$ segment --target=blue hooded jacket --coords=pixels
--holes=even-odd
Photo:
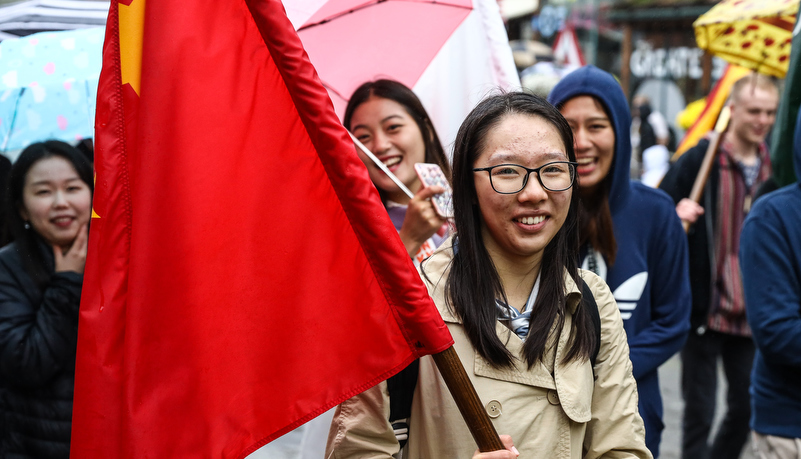
[[[801,439],[801,322],[801,185],[797,182],[764,196],[756,201],[744,223],[740,241],[740,262],[745,293],[747,318],[757,347],[751,383],[751,428],[760,434]],[[801,115],[796,124],[793,146],[794,164],[797,177],[801,177]]]
[[[610,266],[604,259],[600,274],[606,271],[605,279],[616,299],[627,335],[634,376],[638,383],[639,409],[646,428],[646,443],[654,457],[658,456],[661,433],[664,427],[662,420],[663,411],[657,372],[658,367],[680,350],[686,339],[690,324],[691,296],[689,278],[687,239],[670,197],[662,191],[651,188],[630,179],[631,144],[630,137],[631,116],[625,96],[618,82],[610,74],[592,66],[587,66],[570,73],[553,90],[547,100],[559,108],[570,99],[583,95],[592,96],[602,104],[610,119],[615,135],[614,158],[607,177],[609,205],[613,219],[614,233],[618,248],[614,265]],[[582,247],[582,267],[587,268],[587,247]]]

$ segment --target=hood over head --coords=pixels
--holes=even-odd
[[[615,146],[613,162],[607,177],[611,179],[609,194],[609,203],[612,214],[626,202],[630,193],[630,180],[631,142],[630,137],[631,115],[627,100],[620,85],[612,75],[593,66],[585,66],[570,73],[561,80],[550,93],[547,101],[559,108],[570,99],[583,95],[592,96],[601,102],[610,118],[615,134]]]

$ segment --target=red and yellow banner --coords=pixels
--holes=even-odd
[[[687,130],[671,160],[673,163],[685,152],[697,144],[709,131],[713,130],[720,114],[729,97],[733,85],[736,81],[750,73],[749,69],[729,64],[723,75],[718,81],[706,99],[706,104],[703,110],[693,125]]]
[[[97,106],[95,219],[92,224],[81,306],[73,423],[72,458],[106,458],[243,457],[265,443],[397,372],[415,358],[445,349],[453,342],[404,248],[374,188],[278,0],[230,2],[214,0],[129,0],[127,4],[111,2]]]

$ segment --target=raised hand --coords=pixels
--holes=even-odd
[[[431,197],[445,191],[441,186],[431,186],[423,188],[417,192],[413,198],[409,201],[405,218],[401,228],[399,234],[410,256],[414,256],[423,244],[427,240],[443,226],[445,220],[437,214],[430,200]]]
[[[699,216],[704,215],[704,208],[697,203],[687,198],[683,198],[676,206],[676,211],[681,220],[691,224],[696,222]]]
[[[84,271],[87,253],[88,243],[88,223],[80,229],[71,247],[64,253],[60,247],[54,245],[53,248],[55,263],[55,272],[76,272],[82,274]]]

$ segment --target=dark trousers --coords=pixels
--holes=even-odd
[[[681,353],[682,365],[682,391],[685,404],[683,419],[682,459],[738,459],[749,434],[750,403],[749,396],[750,375],[755,351],[755,347],[751,338],[724,334],[708,330],[701,336],[692,331]],[[717,387],[717,366],[719,357],[722,361],[728,388],[726,398],[726,414],[719,429],[710,445],[709,438],[715,411]]]

